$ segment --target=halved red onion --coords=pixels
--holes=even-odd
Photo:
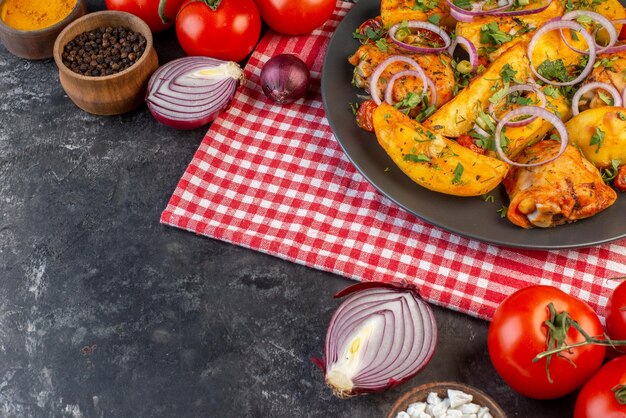
[[[614,86],[607,83],[601,82],[591,82],[580,87],[574,95],[572,99],[572,112],[573,116],[579,115],[579,102],[581,97],[586,93],[592,90],[600,89],[609,92],[613,99],[613,106],[620,107],[623,103],[623,99],[618,90]]]
[[[470,40],[466,38],[458,35],[447,50],[450,56],[454,56],[454,52],[457,46],[457,45],[461,45],[467,52],[469,56],[469,62],[471,63],[473,73],[478,67],[478,62],[479,58],[476,47]]]
[[[626,44],[622,44],[620,45],[616,45],[609,47],[606,48],[603,52],[608,54],[609,53],[614,53],[626,51]],[[620,24],[622,25],[626,24],[626,19],[617,19],[610,22],[614,25],[616,24]]]
[[[411,76],[421,78],[422,74],[417,71],[413,70],[406,70],[395,74],[390,78],[387,84],[385,91],[385,100],[388,104],[393,105],[393,87],[397,80],[401,78]],[[427,77],[426,79],[427,83],[427,87],[426,91],[423,91],[424,96],[429,90],[431,94],[431,103],[436,103],[437,97],[437,93],[436,88],[434,84],[431,79]]]
[[[506,95],[503,99],[512,93],[518,91],[535,92],[540,100],[541,102],[539,106],[544,109],[547,103],[547,99],[545,95],[542,90],[537,87],[533,85],[516,85],[509,87]],[[516,121],[512,121],[508,122],[507,126],[512,127],[517,127],[524,126],[530,123],[535,120],[538,116],[533,116],[531,117]],[[493,119],[497,122],[501,120],[496,116],[495,107],[496,104],[490,102],[488,109],[488,112]]]
[[[349,287],[336,296],[350,295],[337,309],[331,318],[325,341],[325,359],[316,361],[324,370],[326,382],[338,398],[345,398],[360,394],[383,391],[399,384],[414,376],[426,366],[434,352],[437,340],[437,328],[434,316],[430,308],[419,296],[415,288],[376,283],[362,283]]]
[[[609,36],[609,43],[605,46],[598,45],[595,41],[595,36],[591,36],[596,47],[596,53],[603,53],[609,48],[613,47],[617,41],[617,32],[611,21],[602,15],[601,14],[586,10],[574,10],[567,13],[562,16],[562,20],[575,20],[582,16],[582,17],[586,17],[602,26],[606,29]],[[578,49],[569,43],[565,37],[561,29],[560,34],[562,39],[567,46],[574,51],[583,54],[588,54],[588,51]]]
[[[451,40],[448,34],[440,27],[429,22],[417,21],[412,20],[393,25],[388,32],[389,36],[395,44],[404,49],[412,52],[429,54],[432,53],[437,53],[447,49],[451,45]],[[400,41],[396,36],[397,31],[402,26],[408,27],[410,29],[422,29],[436,34],[443,40],[444,44],[442,47],[426,47],[413,45]]]
[[[543,108],[535,106],[523,106],[510,111],[505,114],[497,125],[494,135],[494,142],[496,150],[501,159],[509,164],[520,167],[533,167],[542,165],[552,161],[559,157],[566,149],[568,142],[568,134],[564,123],[554,114]],[[559,134],[561,143],[559,151],[556,155],[546,160],[535,163],[523,164],[510,160],[503,151],[500,142],[500,136],[503,129],[511,119],[527,115],[540,117],[552,124]]]
[[[237,63],[219,60],[207,57],[185,57],[170,62],[159,68],[150,79],[145,100],[152,115],[160,122],[168,126],[178,129],[194,129],[204,125],[214,120],[220,112],[228,106],[238,86],[243,79],[243,72]]]
[[[427,91],[427,77],[424,71],[416,61],[409,57],[402,55],[393,55],[382,62],[376,67],[370,78],[369,86],[370,90],[370,94],[375,103],[379,106],[382,102],[378,90],[378,80],[386,67],[395,62],[404,62],[414,67],[422,79],[423,83],[422,91]]]
[[[576,84],[586,78],[592,70],[596,57],[596,49],[595,42],[590,34],[577,22],[566,20],[555,20],[547,23],[535,32],[528,45],[527,53],[530,63],[531,70],[536,77],[548,84],[559,86],[567,86]],[[588,44],[589,51],[588,52],[589,58],[585,67],[579,76],[567,82],[558,82],[549,80],[539,74],[532,61],[532,53],[539,39],[545,34],[551,31],[561,29],[572,29],[579,32]]]

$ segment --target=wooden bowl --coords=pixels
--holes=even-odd
[[[87,13],[84,0],[78,0],[70,14],[61,21],[52,26],[37,30],[18,30],[9,26],[0,18],[0,39],[9,52],[19,57],[34,60],[50,58],[53,56],[53,47],[56,39],[60,32],[69,24]],[[2,4],[5,0],[0,0],[0,8]]]
[[[481,406],[488,407],[491,414],[494,418],[506,418],[506,414],[501,408],[493,399],[483,392],[471,386],[462,383],[452,382],[435,382],[421,385],[412,389],[401,397],[395,402],[386,418],[396,418],[397,414],[402,411],[406,411],[409,405],[416,402],[425,402],[429,393],[434,392],[438,394],[441,399],[447,397],[447,389],[453,389],[462,391],[473,396],[473,402]]]
[[[154,48],[152,35],[149,27],[143,20],[131,14],[117,11],[102,11],[89,14],[73,22],[62,31],[56,40],[54,47],[54,58],[59,70],[59,79],[66,93],[77,106],[90,113],[98,115],[115,115],[125,113],[143,104],[149,78],[158,67],[158,59]],[[79,35],[98,28],[107,26],[116,27],[123,27],[142,34],[146,39],[146,48],[142,56],[130,67],[118,73],[106,76],[91,77],[75,73],[62,62],[62,55],[65,45]]]

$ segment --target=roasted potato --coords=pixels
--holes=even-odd
[[[542,12],[525,16],[513,17],[496,17],[491,16],[475,18],[473,22],[458,22],[456,26],[456,35],[465,37],[470,40],[476,47],[480,55],[486,58],[490,61],[494,61],[505,51],[510,47],[518,43],[524,44],[532,36],[532,32],[527,32],[529,28],[542,26],[546,22],[555,17],[562,16],[564,12],[564,7],[562,1],[552,1],[549,7]],[[492,43],[485,43],[481,42],[481,29],[485,25],[494,23],[490,23],[495,21],[500,31],[509,36],[510,34],[511,40],[500,45]],[[530,2],[527,8],[536,8],[537,4],[534,2]]]
[[[478,154],[446,138],[411,119],[390,105],[381,104],[374,113],[374,128],[378,142],[400,169],[414,181],[429,190],[457,196],[478,196],[489,192],[501,182],[508,170],[508,165],[502,161],[495,158]]]
[[[471,130],[480,111],[484,111],[489,106],[489,100],[495,92],[504,86],[501,73],[505,65],[509,64],[512,69],[517,72],[515,78],[521,80],[526,80],[530,73],[525,47],[521,45],[515,45],[494,61],[484,73],[471,81],[469,85],[450,101],[437,110],[425,123],[429,128],[440,128],[436,131],[443,136],[455,138]]]
[[[611,164],[611,160],[619,160],[626,164],[626,108],[605,106],[586,110],[571,119],[566,125],[570,142],[578,147],[589,161],[599,168],[608,168]]]
[[[506,151],[507,156],[511,158],[515,157],[525,148],[543,139],[553,127],[550,123],[540,118],[538,118],[525,126],[517,127],[508,127],[505,134],[509,142]],[[546,86],[543,89],[544,93],[550,88],[550,94],[546,94],[547,104],[546,109],[556,114],[564,122],[571,118],[571,108],[569,103],[565,97],[556,89]],[[535,99],[536,95],[532,94],[528,98]]]

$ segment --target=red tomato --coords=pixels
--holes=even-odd
[[[538,354],[548,349],[547,344],[548,328],[544,322],[551,318],[548,306],[551,302],[559,314],[565,311],[591,336],[603,336],[602,324],[596,314],[586,303],[569,295],[554,287],[537,285],[517,291],[505,299],[496,311],[488,333],[488,347],[491,360],[498,373],[511,388],[528,397],[539,399],[553,399],[566,395],[583,385],[601,366],[605,353],[604,346],[586,345],[561,352],[560,356],[552,355],[550,361],[549,372],[552,382],[550,382],[546,368],[546,357],[534,363],[533,358]],[[574,327],[570,327],[563,337],[567,345],[586,340]]]
[[[299,35],[309,33],[327,21],[332,15],[337,4],[337,0],[255,0],[260,10],[263,20],[273,29],[278,32],[289,35]]]
[[[241,61],[250,53],[257,43],[261,32],[261,21],[259,11],[253,0],[222,0],[216,3],[218,7],[214,10],[202,1],[189,2],[182,7],[176,20],[176,31],[179,42],[186,53],[191,56],[207,56],[219,59],[233,61]]]
[[[618,39],[621,40],[626,40],[626,25],[622,25],[620,32],[618,36]]]
[[[619,167],[618,173],[614,180],[613,179],[613,184],[616,189],[622,192],[626,192],[626,165]],[[626,27],[626,25],[623,26]]]
[[[616,340],[626,340],[626,280],[619,284],[610,297],[606,306],[606,322],[607,332],[610,338]],[[626,347],[621,347],[622,349],[626,349]]]
[[[178,11],[184,0],[109,0],[105,0],[106,6],[108,10],[113,10],[127,12],[139,17],[147,23],[152,32],[159,32],[168,28],[174,24]],[[159,6],[162,1],[165,1],[164,16],[167,21],[163,21],[159,13]]]
[[[470,135],[464,134],[457,138],[457,143],[467,148],[468,148],[477,153],[483,155],[486,153],[486,150],[476,145],[473,138]]]
[[[372,100],[365,100],[359,107],[357,111],[356,116],[357,125],[361,128],[369,132],[374,132],[373,119],[373,114],[377,107],[376,103]]]
[[[626,355],[615,359],[604,365],[585,385],[578,396],[575,407],[574,418],[626,418]]]

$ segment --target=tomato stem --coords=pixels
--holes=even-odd
[[[533,361],[536,362],[547,357],[546,362],[546,370],[549,382],[552,383],[549,368],[552,355],[556,355],[570,361],[572,360],[560,354],[564,351],[569,351],[575,348],[587,345],[591,345],[610,346],[614,348],[617,346],[626,346],[626,340],[611,340],[608,336],[604,336],[605,340],[590,336],[575,320],[570,317],[568,311],[557,312],[552,302],[546,306],[549,312],[550,318],[545,321],[545,324],[548,328],[546,343],[547,350],[537,354]],[[574,327],[586,340],[577,343],[571,344],[566,343],[567,334],[570,327]],[[626,389],[624,389],[624,396],[626,400]]]
[[[204,3],[210,8],[214,11],[216,11],[220,4],[222,0],[200,0]]]
[[[165,15],[166,1],[168,0],[159,0],[158,13],[161,20],[164,24],[169,22],[171,20]]]
[[[612,390],[615,395],[615,397],[618,403],[622,405],[626,405],[626,384],[619,384],[612,388]]]

